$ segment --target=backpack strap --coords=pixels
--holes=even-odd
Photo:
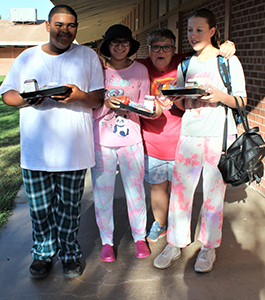
[[[229,94],[231,95],[232,91],[231,80],[230,69],[229,64],[229,60],[224,59],[223,57],[219,55],[217,58],[218,60],[218,66],[219,72],[224,84],[227,89]]]
[[[183,75],[184,81],[185,83],[186,77],[186,76],[188,68],[191,58],[192,57],[184,57],[181,61],[181,67]]]
[[[229,95],[230,94],[231,96],[232,92],[231,78],[230,71],[229,60],[224,59],[223,57],[219,55],[217,58],[218,62],[218,66],[219,72],[224,84],[227,89]],[[231,108],[233,113],[233,114],[236,124],[238,124],[242,123],[242,119],[239,114],[238,110],[235,108]]]

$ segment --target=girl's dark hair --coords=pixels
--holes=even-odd
[[[53,7],[49,13],[48,17],[48,21],[51,22],[51,20],[54,14],[58,13],[62,13],[69,14],[74,16],[76,20],[76,24],[77,22],[77,15],[76,13],[70,6],[66,5],[58,5],[54,7]]]
[[[212,11],[208,10],[210,9],[203,8],[193,12],[189,17],[189,19],[192,17],[199,17],[204,18],[207,20],[210,29],[214,27],[215,27],[215,33],[211,38],[211,42],[213,46],[219,49],[220,47],[220,32],[217,26],[216,22],[216,18]]]

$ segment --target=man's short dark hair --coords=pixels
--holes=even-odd
[[[58,13],[62,13],[69,14],[74,16],[76,20],[76,24],[77,22],[77,14],[70,6],[66,5],[58,5],[54,7],[53,7],[49,13],[48,17],[48,21],[51,22],[51,20],[54,14]]]
[[[147,44],[148,46],[159,41],[169,39],[172,41],[173,45],[175,45],[176,39],[175,35],[173,33],[170,29],[164,28],[157,28],[148,34],[147,39]]]

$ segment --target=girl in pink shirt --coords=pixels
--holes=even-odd
[[[149,95],[150,91],[150,83],[147,68],[140,63],[132,61],[128,57],[134,54],[138,49],[140,44],[132,38],[131,30],[125,26],[118,24],[110,27],[106,32],[104,41],[100,47],[101,53],[110,58],[107,63],[107,67],[104,71],[105,99],[105,103],[101,108],[94,111],[94,129],[96,165],[91,169],[94,196],[96,220],[98,225],[103,246],[101,254],[101,260],[105,262],[110,262],[115,261],[115,256],[113,248],[113,233],[114,229],[113,214],[113,201],[117,162],[119,162],[119,166],[126,196],[129,219],[133,237],[135,242],[136,256],[139,258],[149,257],[150,251],[145,241],[146,231],[146,211],[145,192],[143,183],[144,175],[144,154],[140,126],[139,114],[125,110],[120,110],[120,96],[127,96],[129,100],[140,104],[144,103],[145,95]],[[158,104],[157,107],[157,112],[150,117],[154,118],[157,117],[163,112]]]

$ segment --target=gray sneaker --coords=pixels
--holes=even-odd
[[[213,265],[216,259],[215,249],[213,248],[207,248],[203,246],[202,247],[197,257],[196,262],[194,268],[196,272],[208,272],[212,270],[213,269]]]
[[[180,248],[167,244],[167,245],[161,253],[155,258],[154,262],[154,266],[158,268],[162,269],[166,268],[170,266],[172,261],[176,260],[181,256],[181,252]]]

